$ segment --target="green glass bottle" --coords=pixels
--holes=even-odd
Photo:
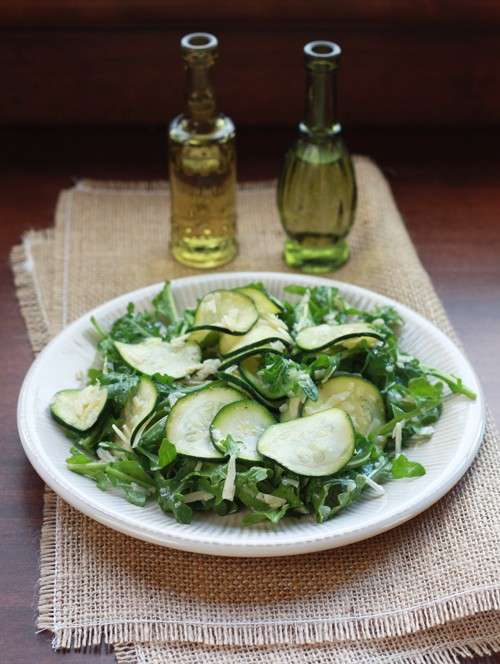
[[[341,137],[341,127],[336,116],[336,75],[339,65],[341,50],[337,44],[327,41],[315,41],[307,44],[304,48],[307,83],[305,111],[305,119],[299,126],[299,137],[287,153],[278,186],[277,199],[281,221],[288,237],[285,243],[284,256],[287,265],[312,273],[321,273],[335,270],[345,263],[349,256],[349,249],[345,238],[353,224],[357,197],[355,177],[350,155]]]
[[[193,33],[183,37],[181,41],[182,54],[187,74],[187,98],[185,112],[172,120],[169,130],[169,166],[171,197],[171,252],[180,263],[199,268],[213,268],[224,264],[233,259],[237,252],[236,235],[236,178],[235,127],[230,118],[217,111],[214,89],[211,80],[211,73],[217,57],[218,42],[215,36],[207,33]]]

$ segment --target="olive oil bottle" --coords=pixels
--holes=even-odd
[[[290,266],[312,273],[320,273],[335,270],[348,260],[349,250],[345,238],[353,223],[357,197],[354,171],[349,153],[341,138],[341,127],[336,116],[336,94],[335,81],[341,50],[334,42],[317,41],[306,44],[304,51],[307,82],[306,92],[305,119],[299,126],[299,137],[286,155],[284,165],[278,185],[278,206],[282,224],[288,236],[284,250],[285,262]]]
[[[217,56],[218,42],[215,36],[207,33],[193,33],[183,37],[181,41],[182,56],[187,74],[187,95],[185,112],[172,120],[169,130],[169,163],[171,198],[171,250],[175,259],[184,264],[198,268],[213,268],[231,261],[237,253],[236,234],[236,183],[235,128],[230,118],[218,112],[211,75]]]

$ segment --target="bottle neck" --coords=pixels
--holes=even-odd
[[[303,129],[309,134],[319,137],[338,133],[340,130],[340,125],[337,120],[336,109],[336,91],[337,73],[336,69],[328,68],[311,68],[307,67],[305,111],[305,119],[303,125]]]
[[[214,88],[212,82],[212,73],[214,62],[213,57],[206,57],[208,58],[186,59],[187,79],[186,114],[190,122],[199,129],[210,128],[215,122],[217,110]]]

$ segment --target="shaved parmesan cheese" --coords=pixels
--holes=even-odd
[[[395,457],[397,457],[401,454],[402,446],[402,433],[404,424],[402,420],[396,423],[392,432],[392,436],[395,442]]]
[[[227,473],[223,489],[222,495],[222,499],[231,501],[234,499],[235,489],[236,467],[236,457],[233,453],[230,457],[228,464]]]
[[[177,337],[175,337],[169,342],[172,349],[180,349],[184,347],[189,337],[190,337],[190,333],[188,333]]]
[[[301,300],[297,308],[299,309],[300,313],[299,318],[294,325],[294,329],[295,335],[303,329],[311,325],[311,321],[309,317],[309,311],[310,291],[306,291]]]
[[[104,461],[105,462],[111,462],[116,461],[116,460],[112,453],[108,450],[98,447],[96,451],[96,453],[100,460]]]
[[[206,380],[210,376],[216,373],[222,361],[214,357],[213,359],[207,359],[199,365],[199,368],[194,375],[191,376],[191,380],[196,380],[202,382]]]
[[[121,431],[121,429],[113,423],[112,428],[114,432],[123,443],[128,449],[130,447],[129,440],[125,434]]]
[[[288,334],[288,329],[285,323],[279,318],[275,314],[267,313],[261,317],[266,321],[270,327],[282,332],[287,332]]]
[[[75,378],[78,383],[82,388],[86,386],[87,378],[87,377],[86,373],[82,370],[78,370],[75,374]]]
[[[170,406],[171,407],[173,407],[178,400],[183,396],[183,392],[173,392],[169,394],[168,393],[167,399]]]
[[[376,497],[380,497],[385,494],[385,489],[371,478],[367,476],[365,476],[366,484],[375,492],[376,496]]]
[[[183,499],[184,503],[189,503],[199,501],[208,501],[214,497],[212,493],[206,491],[200,490],[201,491],[196,491],[186,494]]]
[[[265,503],[272,509],[278,509],[288,502],[283,498],[269,494],[258,492],[255,497],[259,500]]]
[[[282,342],[278,341],[272,341],[265,345],[271,350],[275,350],[279,353],[284,353],[286,347],[285,346]]]
[[[412,439],[413,441],[418,440],[427,440],[431,438],[435,431],[435,427],[430,425],[426,426],[421,426],[417,433],[413,435]]]
[[[336,318],[337,314],[337,312],[328,312],[324,317],[324,322],[330,325],[334,325],[338,324],[338,322]]]

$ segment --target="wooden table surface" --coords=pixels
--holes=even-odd
[[[18,308],[8,262],[9,251],[27,229],[50,227],[58,192],[78,177],[149,179],[165,177],[164,132],[158,129],[56,129],[34,130],[0,130],[3,167],[0,182],[0,291],[4,377],[0,405],[2,461],[0,468],[0,659],[11,664],[88,663],[114,661],[111,652],[55,654],[51,651],[49,634],[35,634],[37,568],[42,507],[42,484],[23,454],[16,431],[15,412],[18,389],[33,356]],[[500,333],[500,134],[492,131],[461,131],[359,130],[347,134],[352,151],[371,155],[384,170],[422,259],[480,377],[496,419],[500,422],[500,390],[498,348]],[[293,134],[287,130],[242,130],[239,143],[239,171],[241,180],[276,178],[283,153]],[[500,656],[467,661],[500,663]]]

